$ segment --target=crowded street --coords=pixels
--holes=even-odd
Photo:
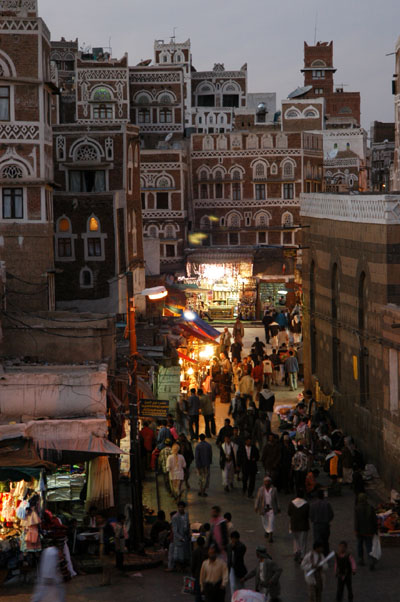
[[[246,546],[245,564],[249,571],[257,565],[256,547],[265,546],[269,554],[281,569],[281,599],[293,602],[304,602],[307,598],[307,587],[301,567],[294,561],[292,536],[289,531],[288,505],[295,495],[278,492],[280,512],[277,516],[273,543],[269,542],[264,534],[260,517],[254,512],[254,499],[249,499],[242,494],[242,483],[235,478],[234,487],[229,493],[225,492],[221,482],[221,471],[219,465],[219,452],[214,437],[211,441],[213,450],[210,485],[207,499],[198,497],[198,477],[196,469],[192,467],[190,479],[190,490],[185,490],[183,494],[191,524],[209,522],[213,505],[220,506],[222,515],[230,512],[234,530],[240,532],[240,539]],[[127,570],[123,575],[117,571],[113,574],[110,587],[101,587],[101,574],[79,575],[67,584],[67,600],[77,602],[102,601],[107,602],[118,598],[145,602],[177,600],[182,602],[191,598],[190,594],[183,593],[183,577],[190,574],[190,567],[182,572],[166,572],[167,565],[166,560],[163,565],[153,568]],[[399,553],[397,548],[383,548],[382,557],[372,572],[368,566],[358,566],[353,580],[354,600],[384,599],[388,602],[397,602],[398,569]],[[351,486],[343,487],[340,496],[329,498],[334,514],[331,526],[330,549],[336,551],[341,541],[346,540],[357,562],[357,543],[354,531],[354,517],[355,497]],[[7,585],[0,590],[0,598],[11,602],[24,602],[30,600],[30,587],[17,583]],[[273,387],[276,405],[296,405],[302,388],[300,382],[298,391],[292,392],[285,386]],[[163,480],[159,475],[159,506],[167,516],[176,509],[176,504],[166,490]],[[325,600],[334,599],[337,586],[332,560],[326,573]],[[145,505],[154,505],[156,494],[154,478],[149,474],[144,483],[143,501]],[[249,351],[256,336],[262,339],[263,328],[245,328],[244,352]],[[216,419],[217,433],[223,426],[228,414],[227,404],[216,403]],[[367,493],[372,504],[378,503],[381,492],[372,487]],[[259,461],[255,492],[262,484],[265,472]],[[271,430],[278,433],[278,419],[274,413]],[[321,473],[319,480],[323,486],[328,486],[328,476]],[[203,418],[200,419],[200,434],[203,430]],[[308,548],[312,543],[311,531],[308,540]]]

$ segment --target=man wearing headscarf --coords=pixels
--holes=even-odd
[[[261,516],[262,522],[266,537],[268,537],[270,542],[273,543],[273,536],[275,516],[280,512],[276,488],[272,484],[272,480],[270,476],[265,476],[263,484],[258,490],[254,506],[255,512]]]
[[[258,546],[256,549],[258,564],[256,568],[246,574],[247,575],[240,580],[244,583],[255,576],[255,587],[257,592],[263,593],[270,602],[279,602],[280,590],[280,577],[283,570],[274,562],[264,546]]]

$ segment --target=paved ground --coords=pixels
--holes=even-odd
[[[182,575],[166,573],[161,568],[131,574],[115,580],[115,584],[108,588],[99,587],[100,576],[96,575],[75,578],[68,586],[68,602],[86,602],[90,601],[113,602],[119,599],[138,602],[167,602],[171,600],[191,602],[192,597],[182,594]],[[197,481],[194,470],[191,479],[192,489],[187,496],[191,521],[205,522],[209,520],[211,506],[218,503],[224,510],[232,513],[235,527],[240,531],[242,539],[249,549],[246,559],[248,569],[255,566],[255,546],[265,543],[259,517],[254,513],[252,501],[242,497],[240,487],[228,494],[222,490],[217,450],[214,445],[214,461],[211,477],[211,485],[208,498],[199,498],[196,489]],[[400,548],[387,548],[383,550],[383,557],[374,573],[361,566],[354,580],[355,602],[400,602],[400,583],[399,574]],[[282,512],[277,521],[275,542],[267,546],[273,558],[283,567],[282,581],[282,602],[307,602],[307,594],[302,571],[292,560],[292,543],[288,528],[287,507],[291,496],[281,495],[280,502]],[[353,529],[354,496],[350,490],[345,490],[342,497],[330,500],[334,509],[335,516],[332,526],[331,543],[335,548],[340,540],[345,539],[349,541],[351,550],[355,553],[355,540]],[[31,587],[4,588],[0,589],[0,599],[12,602],[27,602],[30,598]],[[329,569],[323,602],[335,601],[335,584],[332,567]],[[168,512],[173,506],[170,498],[161,489],[161,501],[163,508]],[[277,394],[279,401],[294,399],[294,395],[281,387]],[[217,415],[219,425],[221,425],[228,407],[218,404]],[[256,336],[253,328],[246,331],[246,344]],[[261,484],[263,473],[259,472],[256,486]]]

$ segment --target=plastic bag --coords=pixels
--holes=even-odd
[[[382,554],[381,549],[381,545],[379,535],[374,535],[373,538],[372,544],[372,548],[370,554],[371,557],[378,561],[381,558]]]

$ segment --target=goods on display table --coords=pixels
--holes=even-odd
[[[378,523],[378,527],[382,546],[400,546],[400,495],[393,489],[391,497],[391,501],[386,504],[383,503],[378,506],[376,510]]]

